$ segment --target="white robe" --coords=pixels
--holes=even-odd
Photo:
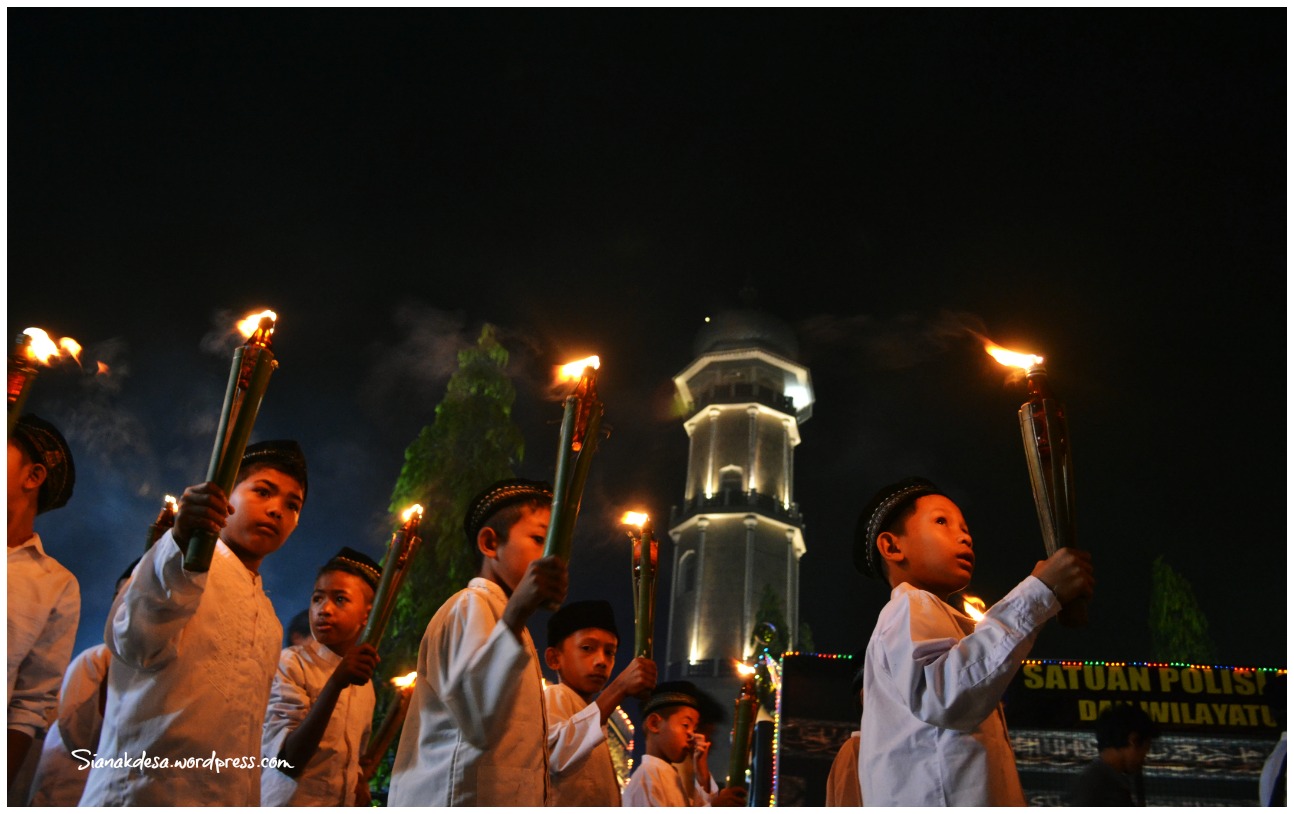
[[[103,719],[99,706],[100,695],[106,681],[111,657],[105,644],[96,644],[83,651],[72,660],[64,677],[59,697],[57,721],[51,726],[45,739],[33,781],[32,806],[76,806],[82,794],[88,774],[82,761],[73,756],[73,751],[88,758],[97,750]]]
[[[45,552],[38,533],[19,545],[8,549],[7,578],[8,729],[17,730],[35,738],[46,730],[47,720],[53,716],[61,683],[73,653],[80,612],[79,584],[73,574]]]
[[[624,806],[682,807],[700,805],[709,807],[710,801],[719,790],[712,776],[709,789],[702,788],[698,781],[694,781],[694,792],[689,795],[677,770],[666,760],[645,753],[640,765],[635,769],[624,789],[622,802]]]
[[[621,806],[621,793],[607,740],[606,725],[601,722],[601,710],[596,703],[587,702],[573,689],[561,683],[547,685],[544,690],[548,722],[548,741],[553,782],[553,806]]]
[[[992,607],[978,624],[934,595],[905,584],[897,585],[879,616],[866,651],[859,770],[861,793],[868,806],[992,806],[1025,804],[1000,700],[1043,624],[1061,608],[1050,588],[1031,575]]]
[[[388,803],[392,806],[544,806],[550,796],[546,725],[540,663],[529,633],[523,629],[520,640],[501,619],[508,599],[500,586],[479,576],[441,606],[429,623],[420,646],[417,664],[418,676],[395,756]]]
[[[361,685],[351,685],[342,690],[316,752],[295,780],[275,768],[265,768],[262,773],[262,806],[354,806],[361,756],[369,738],[376,701],[372,681]],[[342,657],[310,636],[303,644],[286,648],[281,652],[278,669],[273,681],[262,738],[262,755],[268,759],[279,756],[287,736],[301,726]]]
[[[114,656],[98,756],[125,764],[91,767],[81,805],[259,805],[261,732],[282,639],[282,628],[258,576],[247,569],[223,542],[219,540],[207,574],[184,571],[181,551],[169,530],[144,554],[131,580],[110,607],[104,639]],[[186,766],[188,759],[207,762]]]

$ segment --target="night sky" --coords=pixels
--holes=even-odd
[[[431,418],[461,349],[489,322],[502,330],[527,447],[519,476],[552,479],[560,407],[548,391],[553,366],[597,352],[604,362],[599,384],[612,432],[595,457],[576,533],[570,599],[612,598],[626,635],[631,628],[628,543],[615,518],[635,507],[663,518],[682,500],[688,441],[671,396],[705,318],[737,305],[744,284],[757,291],[756,306],[795,327],[818,399],[795,456],[795,495],[806,521],[800,610],[822,652],[862,649],[888,591],[853,572],[849,554],[857,512],[876,487],[914,473],[933,478],[964,508],[979,554],[971,591],[996,601],[1044,556],[1015,414],[1026,394],[963,328],[1042,356],[1070,418],[1081,543],[1093,552],[1098,587],[1086,629],[1047,626],[1033,651],[1037,657],[1148,660],[1151,563],[1159,555],[1191,582],[1223,665],[1286,666],[1286,10],[1240,10],[502,10],[8,10],[8,323],[10,338],[33,324],[83,343],[85,368],[54,367],[37,378],[27,407],[66,429],[79,472],[71,504],[36,521],[48,550],[79,577],[84,602],[77,651],[99,640],[115,577],[141,550],[162,498],[204,478],[233,348],[222,334],[238,317],[268,307],[279,313],[278,362],[252,439],[297,437],[310,457],[310,495],[295,536],[263,565],[267,589],[283,621],[305,607],[316,569],[343,544],[382,557],[390,529],[386,508],[407,445]]]

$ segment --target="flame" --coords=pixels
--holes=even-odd
[[[1042,357],[1027,353],[1011,351],[1001,347],[985,339],[985,350],[997,361],[1004,366],[1021,368],[1027,370],[1042,364],[1044,360]]]
[[[986,605],[983,599],[972,595],[963,595],[963,608],[965,613],[978,623],[985,617]]]
[[[581,378],[586,368],[591,367],[597,370],[600,365],[600,360],[598,356],[594,355],[582,360],[566,364],[560,368],[560,376],[562,380],[577,380]]]
[[[622,525],[636,526],[642,528],[648,520],[648,516],[646,513],[630,511],[625,513],[621,520]]]
[[[250,338],[260,326],[262,319],[267,318],[274,324],[277,320],[277,316],[275,312],[268,309],[264,311],[256,314],[250,315],[239,322],[236,327],[239,333],[245,338]]]
[[[178,504],[177,500],[174,496],[167,494],[164,498],[164,502],[167,508],[172,512],[178,512]]]
[[[409,523],[411,519],[416,516],[420,523],[424,510],[420,504],[414,504],[402,513],[402,519],[404,523]]]
[[[73,358],[80,365],[80,355],[82,347],[77,341],[69,337],[63,337],[58,342],[60,350]]]
[[[403,676],[397,677],[391,679],[391,684],[400,689],[406,689],[412,687],[416,683],[417,677],[417,672],[413,671]]]
[[[108,375],[110,371],[110,367],[105,363],[101,361],[97,361],[97,371],[96,375]]]
[[[734,665],[739,676],[748,677],[755,675],[756,671],[756,667],[743,662],[734,660]]]
[[[31,342],[27,347],[27,354],[30,359],[48,366],[50,358],[59,356],[59,348],[44,330],[34,327],[29,327],[22,332],[31,338]]]

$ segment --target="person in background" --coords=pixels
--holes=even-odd
[[[730,806],[745,806],[747,792],[741,787],[719,789],[710,772],[708,762],[709,740],[695,731],[700,719],[700,705],[697,688],[686,680],[659,683],[643,708],[643,728],[646,733],[645,753],[642,762],[633,772],[623,794],[623,806],[681,807],[697,805]],[[690,796],[678,773],[671,764],[681,761],[689,754],[695,763],[695,783],[699,796]]]
[[[850,737],[842,744],[835,757],[828,776],[826,790],[826,807],[856,807],[864,805],[860,786],[858,767],[861,730],[851,732]],[[863,685],[864,673],[861,665],[850,684],[851,696],[855,710],[855,717],[861,721],[863,710]]]
[[[1115,704],[1105,708],[1098,714],[1095,725],[1098,754],[1071,782],[1068,792],[1068,803],[1075,806],[1144,806],[1145,802],[1137,781],[1157,730],[1151,718],[1141,707],[1134,704]]]

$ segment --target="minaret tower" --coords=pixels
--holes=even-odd
[[[793,488],[793,452],[800,442],[799,425],[810,417],[814,398],[808,369],[797,363],[798,345],[793,331],[784,322],[748,307],[719,312],[705,323],[695,342],[696,359],[673,379],[687,413],[684,425],[691,445],[682,505],[673,507],[669,532],[674,542],[672,581],[669,594],[668,647],[661,680],[688,679],[715,697],[728,711],[740,684],[733,663],[755,654],[753,635],[761,599],[771,590],[783,609],[784,635],[794,646],[798,628],[799,559],[804,553],[803,524]],[[726,752],[725,738],[715,731],[716,751]]]

